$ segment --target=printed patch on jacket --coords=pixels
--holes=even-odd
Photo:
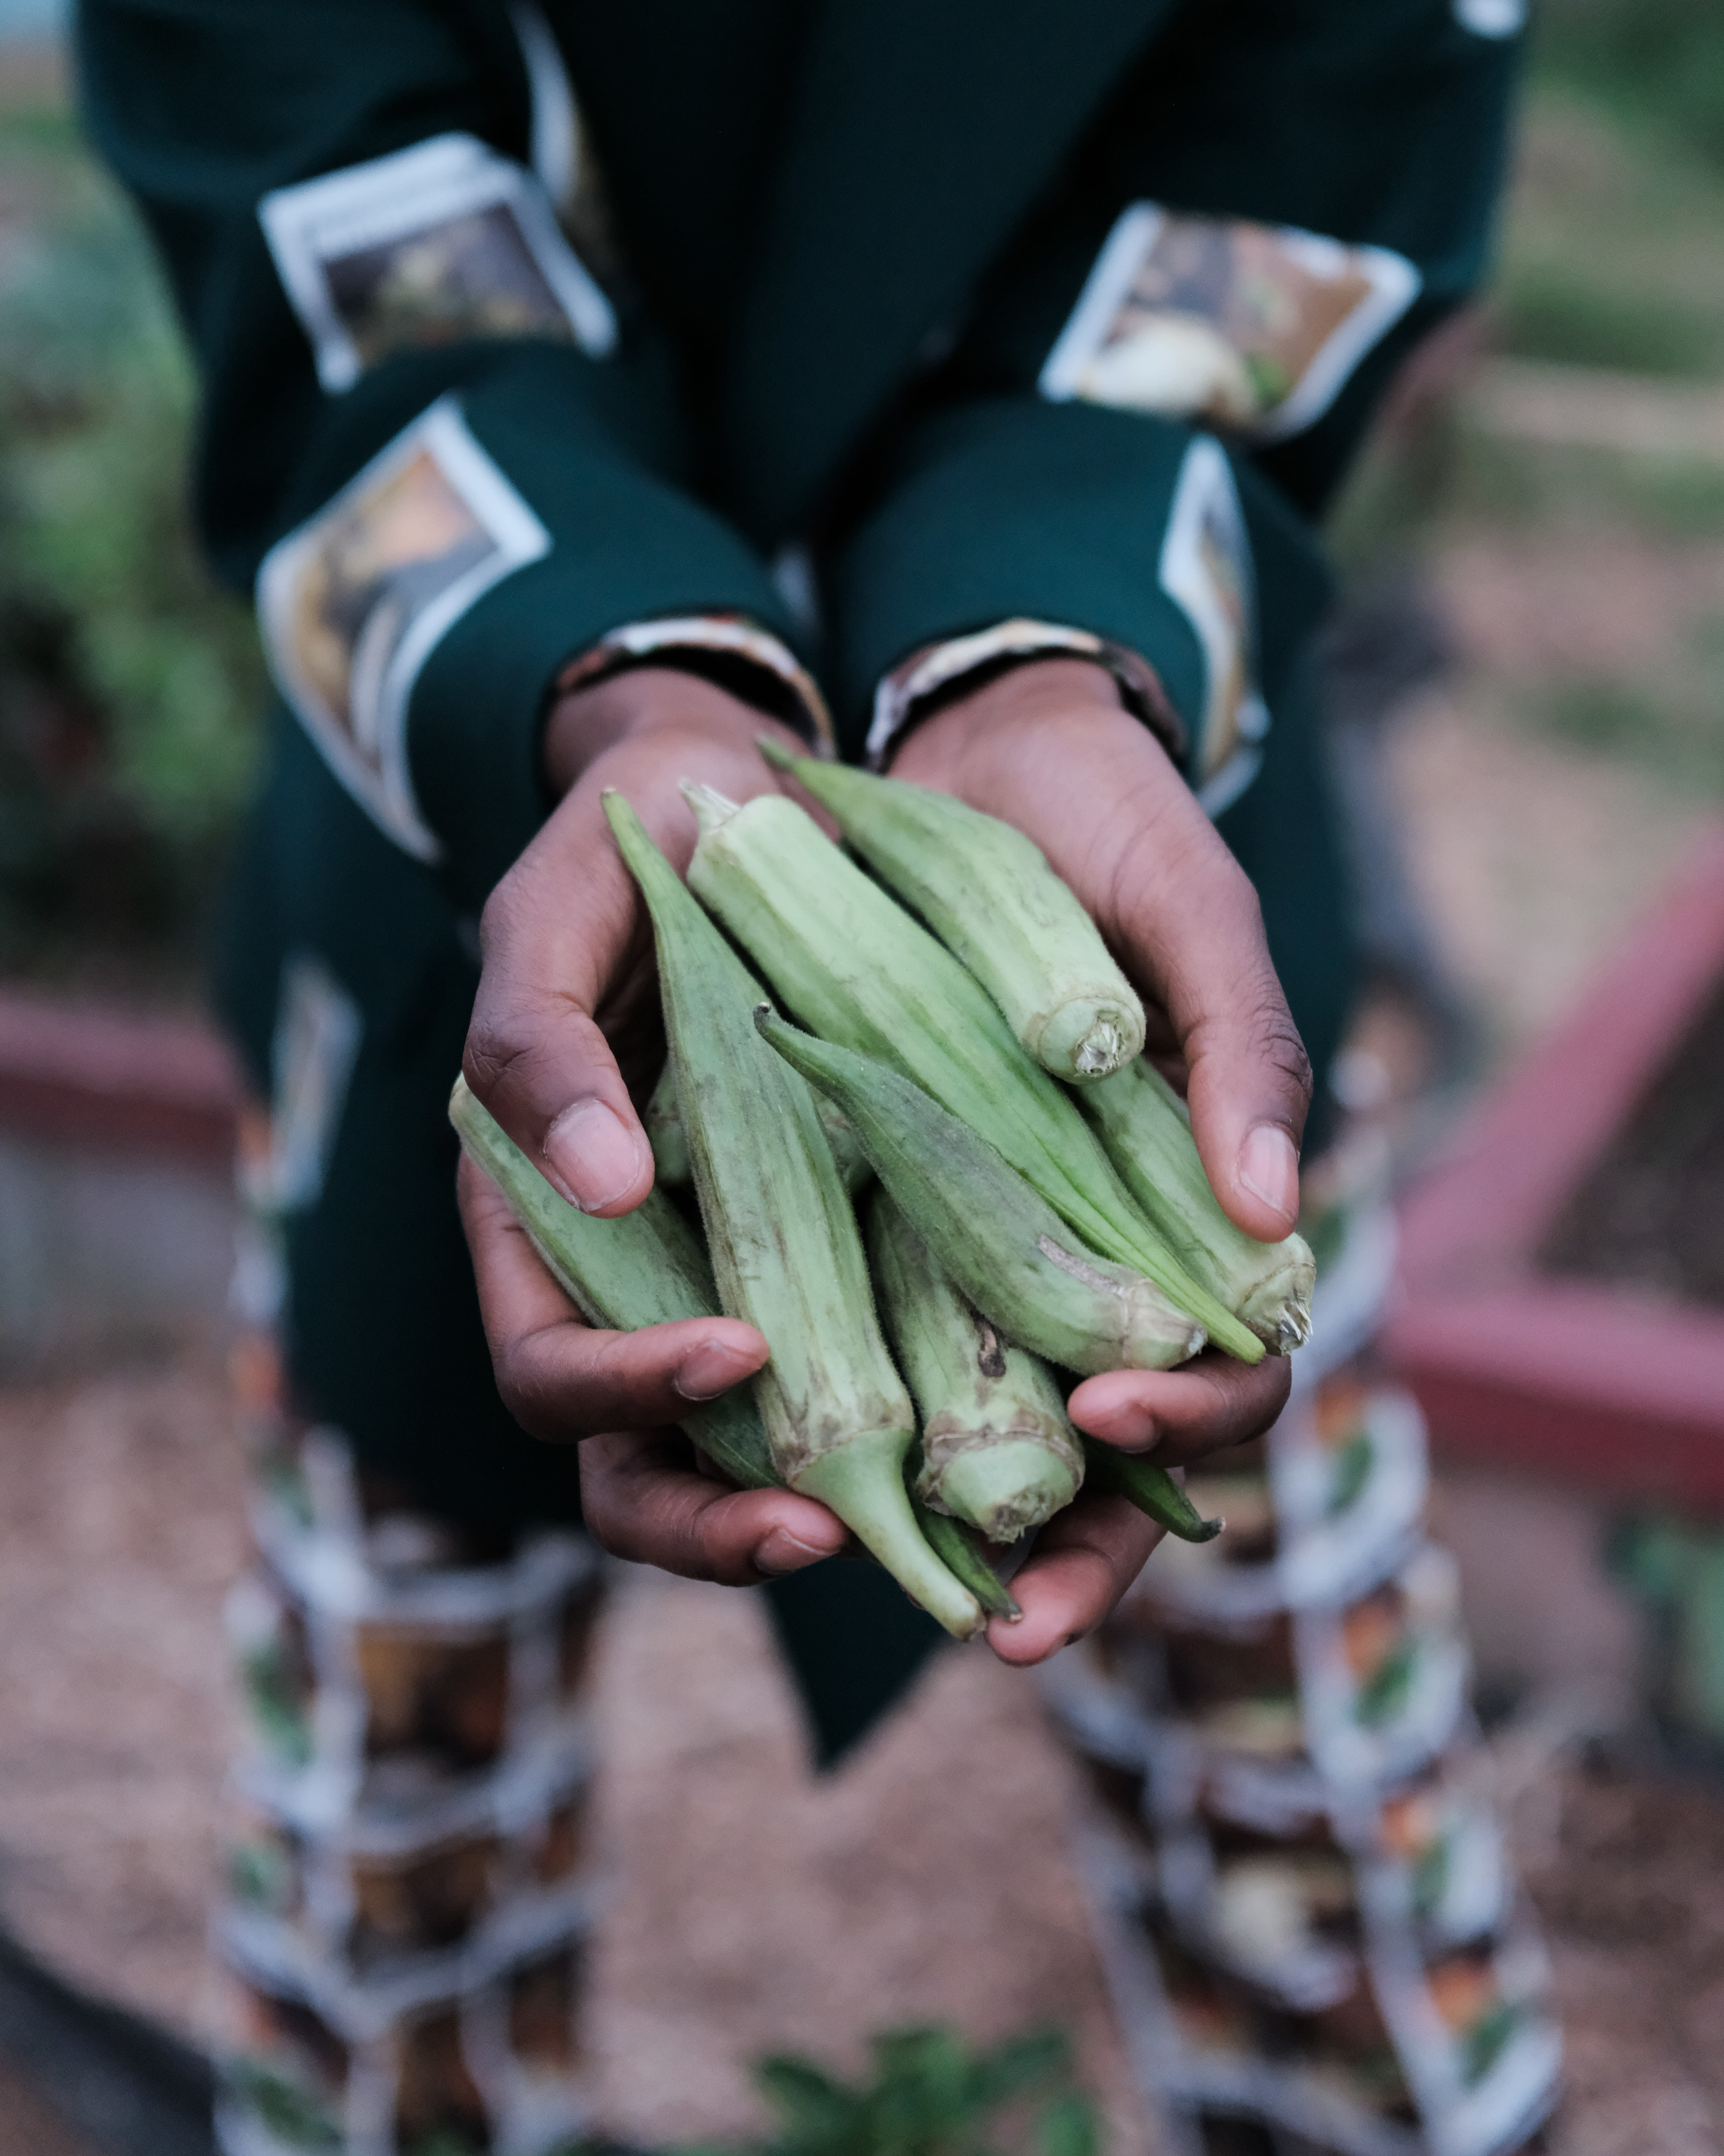
[[[1226,454],[1213,438],[1194,440],[1186,453],[1172,499],[1159,566],[1160,583],[1190,620],[1204,655],[1206,688],[1193,774],[1200,803],[1212,817],[1219,814],[1248,787],[1260,765],[1270,716],[1257,688],[1255,670],[1255,573],[1242,511]]]
[[[315,1204],[321,1193],[361,1040],[363,1024],[358,1006],[317,955],[302,951],[289,957],[284,965],[273,1043],[268,1197],[277,1212],[298,1211]]]
[[[270,550],[259,574],[257,608],[266,654],[275,681],[341,782],[390,837],[420,860],[435,860],[441,849],[417,808],[407,760],[406,722],[409,697],[422,668],[439,641],[483,593],[514,570],[549,552],[551,535],[469,431],[454,395],[441,398],[367,465],[322,511]]]
[[[561,233],[539,181],[472,136],[453,132],[352,167],[265,194],[259,217],[284,287],[313,347],[320,382],[332,394],[349,389],[367,369],[395,352],[440,346],[476,336],[571,338],[595,358],[613,350],[618,334],[611,305]]]
[[[1204,421],[1269,441],[1301,432],[1326,413],[1362,357],[1404,312],[1419,288],[1419,273],[1403,257],[1378,248],[1350,245],[1294,228],[1175,213],[1146,202],[1131,206],[1117,221],[1039,377],[1040,393],[1054,402],[1078,398],[1113,407]]]

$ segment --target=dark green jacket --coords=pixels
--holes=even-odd
[[[881,674],[928,644],[1018,618],[1110,640],[1153,669],[1162,721],[1262,895],[1273,956],[1319,1069],[1342,1027],[1347,941],[1316,757],[1308,645],[1326,592],[1316,520],[1398,359],[1477,279],[1501,162],[1512,46],[1496,37],[1505,0],[544,0],[542,14],[489,0],[85,0],[80,43],[88,120],[157,234],[205,379],[196,497],[211,555],[233,582],[259,581],[266,643],[287,698],[241,867],[222,1000],[261,1087],[303,1039],[356,1042],[351,1070],[276,1094],[329,1102],[310,1173],[286,1211],[285,1333],[298,1408],[346,1431],[369,1470],[466,1516],[540,1519],[574,1511],[571,1451],[527,1440],[497,1399],[455,1210],[446,1100],[475,992],[472,914],[544,817],[537,730],[559,670],[618,627],[676,617],[736,615],[801,653],[858,753]],[[829,1757],[862,1731],[937,1636],[876,1570],[829,1564],[775,1585],[771,1603]],[[330,1024],[293,1022],[302,990]]]
[[[478,902],[542,818],[536,730],[561,665],[618,624],[684,613],[736,612],[774,630],[816,665],[854,752],[880,673],[927,642],[1017,615],[1076,626],[1132,648],[1155,669],[1203,769],[1215,658],[1163,573],[1168,520],[1194,436],[1190,416],[1039,394],[1038,381],[1111,229],[1133,203],[1362,243],[1410,264],[1386,320],[1274,418],[1281,359],[1246,351],[1246,373],[1271,414],[1228,447],[1254,558],[1249,664],[1271,713],[1284,700],[1326,588],[1313,526],[1397,361],[1476,280],[1500,175],[1512,44],[1465,28],[1477,0],[551,0],[531,18],[495,0],[87,0],[80,42],[89,121],[159,237],[207,383],[197,501],[213,557],[237,582],[443,394],[547,542],[458,613],[412,675],[397,789],[464,906]],[[546,46],[574,84],[584,150],[603,171],[610,229],[603,253],[621,341],[602,357],[529,304],[504,334],[468,335],[500,319],[451,273],[417,316],[371,305],[357,379],[325,387],[259,217],[263,197],[453,133],[523,163],[557,157],[545,94]],[[1247,250],[1217,282],[1214,230],[1189,227],[1180,310],[1226,323],[1262,266]],[[818,638],[789,608],[767,566],[790,540],[810,546],[824,627]],[[520,29],[539,57],[539,111]]]

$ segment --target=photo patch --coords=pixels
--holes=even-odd
[[[349,389],[367,369],[393,353],[481,337],[546,337],[574,341],[593,357],[607,356],[617,341],[616,321],[608,301],[563,237],[538,180],[471,136],[449,133],[398,152],[264,195],[258,213],[283,285],[312,346],[321,384],[333,394]]]
[[[1218,815],[1244,790],[1259,769],[1270,718],[1255,679],[1255,575],[1244,518],[1226,455],[1215,440],[1200,437],[1187,450],[1175,490],[1160,561],[1160,583],[1191,621],[1204,655],[1206,685],[1194,774],[1199,802],[1210,815]]]
[[[273,678],[342,783],[392,839],[421,860],[435,860],[440,850],[414,801],[407,757],[406,718],[413,686],[434,645],[484,593],[512,571],[549,552],[551,535],[470,433],[453,395],[441,399],[377,456],[324,510],[271,549],[259,572],[257,608]]]
[[[1419,289],[1419,274],[1405,259],[1383,249],[1352,245],[1296,229],[1171,212],[1141,203],[1125,211],[1106,242],[1039,381],[1043,396],[1203,421],[1269,442],[1298,434],[1326,413],[1362,358],[1405,311]]]

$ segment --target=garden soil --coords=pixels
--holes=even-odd
[[[607,1763],[601,1833],[616,1880],[598,1956],[595,2026],[613,2130],[641,2141],[741,2135],[759,2123],[746,2063],[767,2048],[793,2047],[853,2070],[875,2029],[939,2019],[982,2039],[1049,2020],[1070,2027],[1111,2124],[1110,2156],[1152,2156],[1153,2138],[1130,2092],[1062,1836],[1075,1783],[1024,1681],[975,1650],[947,1652],[902,1712],[834,1776],[815,1777],[760,1608],[749,1596],[629,1571],[613,1600],[596,1681]],[[218,1794],[235,1709],[221,1643],[220,1600],[242,1559],[241,1487],[218,1373],[185,1368],[126,1372],[0,1398],[0,1919],[78,1983],[207,2042],[220,2020],[201,1943],[221,1835]],[[1557,2156],[1713,2156],[1724,2131],[1724,1787],[1571,1760],[1556,1762],[1519,1804],[1529,1878],[1548,1928],[1571,2052],[1573,2095],[1557,2143]],[[9,2156],[72,2156],[44,2124],[42,2139],[4,2141]]]

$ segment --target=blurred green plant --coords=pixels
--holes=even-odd
[[[1681,134],[1717,165],[1724,166],[1724,12],[1715,0],[1545,0],[1537,19],[1535,52],[1541,73],[1573,83],[1618,109],[1654,121],[1666,132]]]
[[[1538,69],[1524,110],[1491,305],[1499,346],[1526,358],[1656,375],[1724,376],[1724,169],[1668,122],[1661,105],[1646,110],[1547,66]]]
[[[173,945],[194,937],[253,770],[264,675],[248,608],[214,588],[198,557],[184,501],[193,391],[188,367],[147,242],[122,198],[91,163],[64,116],[40,112],[0,115],[0,187],[22,213],[0,276],[0,963],[17,967],[82,938]]]
[[[680,2156],[992,2156],[1003,2144],[1032,2156],[1101,2156],[1101,2132],[1092,2103],[1070,2086],[1070,2044],[1058,2030],[1039,2031],[1012,2039],[991,2050],[972,2051],[949,2030],[931,2028],[890,2032],[875,2039],[873,2077],[851,2087],[799,2058],[772,2056],[757,2066],[756,2082],[781,2123],[775,2138],[743,2150],[704,2148],[683,2150]],[[1020,2129],[1010,2142],[1001,2145],[989,2138],[1003,2115],[1014,2115]]]

